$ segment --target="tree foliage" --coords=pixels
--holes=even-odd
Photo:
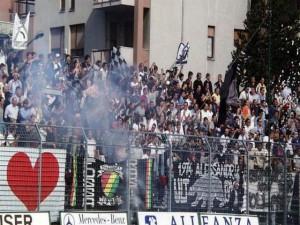
[[[249,80],[253,75],[258,81],[262,76],[272,86],[284,83],[288,84],[294,91],[300,84],[300,24],[299,20],[300,12],[298,8],[297,1],[293,0],[289,1],[283,0],[252,0],[251,7],[247,14],[247,18],[244,22],[245,32],[240,34],[240,41],[237,46],[236,50],[233,54],[233,58],[237,60],[239,71],[239,80],[242,86],[246,86]],[[270,77],[268,76],[270,68]]]

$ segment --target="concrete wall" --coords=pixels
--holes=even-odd
[[[203,74],[210,72],[214,80],[219,73],[224,74],[228,65],[231,61],[231,53],[234,48],[234,29],[243,29],[243,22],[246,17],[247,7],[247,0],[164,0],[151,0],[151,19],[150,42],[150,63],[155,62],[161,67],[167,68],[171,66],[175,60],[178,46],[181,40],[182,8],[182,1],[184,5],[183,30],[183,43],[189,41],[191,46],[188,64],[183,67],[185,72],[191,70],[195,73],[200,72]],[[207,34],[208,26],[215,26],[215,55],[214,60],[207,59]]]
[[[70,6],[70,1],[66,1],[66,7],[65,12],[60,12],[60,1],[58,0],[44,1],[46,0],[36,0],[36,5],[35,28],[35,32],[43,32],[45,36],[42,39],[38,40],[34,43],[34,50],[39,53],[48,54],[50,51],[51,45],[50,41],[51,39],[50,28],[54,27],[58,27],[65,26],[65,47],[69,54],[70,50],[70,25],[81,24],[85,24],[85,54],[90,53],[92,49],[98,49],[105,48],[105,42],[103,33],[105,32],[104,17],[104,13],[99,10],[93,10],[93,0],[75,0],[75,11],[69,12]]]

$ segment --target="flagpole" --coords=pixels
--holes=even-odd
[[[181,17],[181,42],[183,42],[184,30],[184,0],[181,0],[181,10],[182,8]]]

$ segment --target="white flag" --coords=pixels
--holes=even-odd
[[[29,26],[30,12],[29,12],[24,23],[23,24],[16,12],[15,17],[13,29],[12,44],[12,48],[15,49],[23,50],[27,48],[28,36]]]
[[[176,64],[187,64],[189,49],[190,51],[190,47],[189,43],[185,44],[184,43],[180,43],[179,47],[178,48],[176,60]]]

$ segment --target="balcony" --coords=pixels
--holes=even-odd
[[[0,21],[0,37],[8,37],[12,35],[13,27],[13,23],[6,22]]]
[[[100,62],[105,62],[109,63],[111,59],[111,49],[103,49],[99,50],[93,49],[92,52],[92,59],[95,63],[98,60],[102,61]],[[129,47],[120,46],[120,49],[121,57],[125,59],[128,65],[133,65],[133,48]]]
[[[94,0],[94,7],[95,9],[100,8],[105,8],[117,6],[133,6],[135,5],[135,1],[133,0]]]

